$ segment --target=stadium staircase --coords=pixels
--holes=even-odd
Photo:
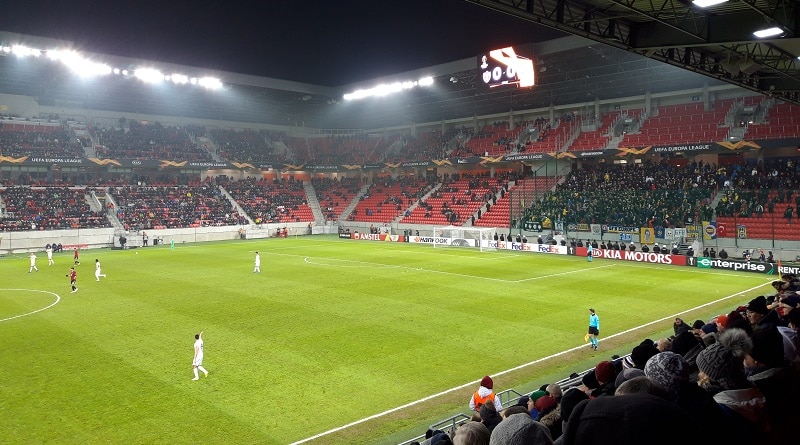
[[[414,202],[413,204],[406,208],[406,211],[412,212],[417,208],[420,203],[425,200],[438,190],[441,186],[441,183],[438,183],[430,189],[424,196]],[[394,219],[393,223],[400,223],[405,217],[405,212]]]
[[[105,188],[105,195],[103,198],[104,202],[103,207],[107,208],[106,214],[108,219],[112,224],[116,232],[120,231],[124,231],[124,226],[121,222],[117,216],[118,203],[114,199],[108,191],[108,188]],[[111,207],[109,208],[108,204],[111,204]]]
[[[197,144],[202,146],[213,160],[217,162],[224,162],[224,160],[217,152],[216,145],[210,138],[202,136],[196,137]]]
[[[370,184],[364,184],[361,188],[356,195],[348,205],[342,212],[339,217],[340,222],[345,220],[352,212],[356,207],[360,201],[362,196],[364,196],[366,192],[370,189]]]
[[[226,197],[239,214],[244,216],[248,220],[249,224],[253,225],[257,224],[252,219],[248,213],[244,211],[244,210],[236,201],[227,191],[224,187],[218,185],[218,188],[222,194],[222,195]]]
[[[324,224],[326,218],[323,213],[315,190],[313,186],[310,181],[304,181],[303,184],[306,195],[307,202],[312,211],[314,218],[314,222],[318,224]]]

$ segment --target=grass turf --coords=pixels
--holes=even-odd
[[[368,444],[397,443],[424,432],[427,425],[452,414],[467,411],[467,400],[483,374],[495,375],[495,389],[529,389],[587,368],[615,353],[625,353],[643,338],[671,334],[671,317],[681,313],[689,322],[725,311],[769,289],[768,276],[695,269],[563,256],[431,247],[426,245],[348,241],[329,236],[177,245],[121,251],[101,250],[84,252],[78,271],[78,293],[71,294],[66,274],[72,262],[72,253],[55,254],[56,266],[38,261],[40,272],[29,273],[26,255],[0,259],[0,360],[4,383],[0,387],[0,426],[6,443],[237,443],[286,444],[295,442]],[[204,329],[207,377],[193,382],[191,368],[193,334]],[[591,306],[601,318],[601,351],[591,351],[582,343]],[[94,281],[94,258],[99,258],[108,278]],[[262,252],[261,274],[252,273],[255,250]],[[508,372],[514,368],[565,351],[569,352]]]

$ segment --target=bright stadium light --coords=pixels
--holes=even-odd
[[[782,28],[775,26],[759,30],[753,33],[754,37],[763,38],[772,37],[781,35],[785,32]]]
[[[107,75],[112,73],[112,68],[108,65],[87,60],[83,60],[76,63],[68,65],[70,69],[79,75],[84,76],[98,76]]]
[[[224,87],[221,79],[213,77],[191,77],[185,74],[175,73],[165,75],[159,70],[155,68],[138,68],[134,70],[113,67],[105,63],[90,60],[78,52],[70,49],[60,49],[56,48],[44,50],[30,47],[22,44],[11,44],[9,45],[0,45],[0,55],[13,54],[21,58],[30,56],[35,57],[45,56],[53,61],[62,63],[73,72],[81,76],[95,76],[112,74],[135,77],[146,83],[155,84],[167,81],[177,85],[183,85],[187,84],[196,85],[212,90],[218,90]]]
[[[140,68],[135,70],[134,76],[146,83],[159,83],[164,81],[164,75],[159,71],[155,69],[147,68]]]
[[[69,50],[49,50],[46,55],[52,60],[61,62],[65,65],[72,71],[81,76],[89,76],[106,75],[111,74],[112,68],[105,64],[92,61],[85,58],[75,51]]]
[[[728,0],[693,0],[693,4],[699,7],[704,8],[705,8],[728,2]]]
[[[176,73],[169,76],[169,80],[176,84],[186,84],[190,81],[189,80],[188,76],[182,74],[178,74]]]
[[[216,90],[222,88],[222,83],[219,79],[211,77],[198,78],[197,83],[200,85],[208,89]]]
[[[39,57],[41,54],[41,50],[33,48],[28,47],[23,45],[13,45],[11,48],[11,52],[19,57],[23,57],[30,56]]]
[[[418,86],[429,86],[433,84],[433,78],[429,77],[425,77],[417,81],[412,81],[396,82],[389,84],[380,84],[372,88],[366,89],[361,89],[343,95],[344,100],[353,100],[362,99],[368,97],[381,97],[401,91],[411,89]]]

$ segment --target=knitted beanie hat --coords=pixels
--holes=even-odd
[[[487,375],[482,378],[480,382],[480,385],[488,389],[493,389],[493,382],[492,378]]]
[[[549,395],[541,397],[535,402],[535,409],[541,413],[549,410],[559,405],[555,398]]]
[[[610,361],[601,361],[596,365],[595,370],[595,376],[599,384],[600,383],[607,383],[614,380],[616,376],[614,366]]]
[[[681,382],[685,382],[689,381],[689,366],[685,359],[680,355],[670,351],[665,351],[650,358],[645,365],[644,373],[648,378],[661,385],[671,394],[676,395]]]
[[[567,390],[563,395],[561,401],[561,412],[562,420],[568,421],[571,413],[577,404],[583,400],[588,400],[589,396],[577,387],[574,387]]]
[[[643,369],[648,359],[653,356],[660,352],[658,350],[654,345],[652,340],[646,339],[638,346],[634,347],[631,353],[631,357],[634,364],[636,368]]]
[[[491,433],[489,444],[494,445],[551,445],[553,442],[548,428],[542,424],[532,419],[529,415],[515,414],[507,418],[498,424]]]
[[[533,391],[529,396],[529,399],[533,401],[534,403],[541,397],[547,395],[546,391],[540,390],[535,390],[537,391]]]
[[[595,389],[599,387],[599,384],[595,375],[595,372],[589,371],[583,376],[581,380],[582,384],[586,386],[589,389]]]
[[[703,349],[698,355],[696,361],[699,370],[713,380],[732,379],[736,378],[738,373],[742,371],[744,355],[748,353],[752,350],[752,341],[746,332],[737,328],[727,330],[719,337],[718,341]]]
[[[626,369],[623,369],[617,376],[615,380],[615,387],[617,388],[624,382],[633,378],[645,375],[644,371],[640,369],[636,368],[630,368]]]
[[[781,367],[785,365],[784,353],[783,338],[777,328],[771,328],[756,332],[752,336],[753,347],[750,356],[763,365],[770,367]]]
[[[767,307],[767,302],[765,296],[762,295],[757,297],[750,301],[747,307],[747,310],[761,314],[766,314],[770,311]]]

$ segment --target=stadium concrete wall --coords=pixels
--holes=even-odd
[[[138,248],[143,246],[143,237],[141,231],[124,232],[114,228],[104,228],[100,229],[76,229],[41,231],[0,232],[0,255],[43,251],[47,244],[62,244],[64,250],[106,248],[120,248],[119,237],[124,234],[127,239],[126,248]],[[160,244],[168,245],[173,239],[176,244],[243,239],[254,239],[275,237],[279,229],[286,229],[287,236],[297,236],[310,234],[307,223],[293,223],[289,224],[271,224],[236,226],[205,227],[174,229],[145,230],[148,240],[148,248]],[[317,230],[316,233],[326,233],[326,230]]]

